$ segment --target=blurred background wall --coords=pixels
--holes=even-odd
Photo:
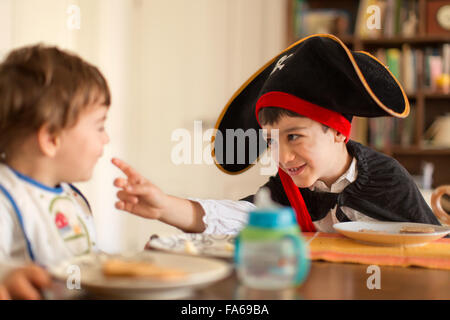
[[[155,221],[149,221],[118,211],[114,207],[116,189],[112,185],[114,178],[122,174],[109,163],[112,156],[123,158],[167,193],[184,197],[237,199],[253,193],[266,181],[267,176],[260,176],[258,166],[239,176],[228,176],[212,165],[205,164],[177,165],[171,161],[171,152],[177,142],[170,139],[175,129],[184,128],[194,133],[194,121],[202,121],[203,131],[213,127],[218,116],[232,94],[261,66],[287,45],[286,30],[287,23],[286,0],[0,0],[0,59],[11,49],[39,42],[55,45],[75,52],[99,67],[108,79],[112,92],[113,101],[106,126],[111,140],[97,166],[92,181],[78,185],[89,199],[94,212],[100,248],[109,252],[141,249],[152,233],[167,234],[180,231]]]

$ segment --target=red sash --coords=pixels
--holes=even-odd
[[[302,196],[300,191],[293,181],[292,178],[281,169],[279,168],[278,172],[285,191],[291,205],[293,207],[296,214],[298,224],[302,232],[315,232],[316,230]]]

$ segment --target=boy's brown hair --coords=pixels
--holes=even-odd
[[[98,69],[75,55],[59,49],[39,44],[25,47],[12,51],[0,65],[0,154],[8,153],[12,146],[20,142],[29,135],[36,132],[45,124],[52,133],[57,133],[63,129],[73,127],[78,119],[80,112],[93,104],[98,103],[109,107],[111,100],[110,91],[106,80]]]

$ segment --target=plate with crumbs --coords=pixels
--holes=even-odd
[[[351,222],[338,223],[333,226],[336,231],[351,239],[368,244],[386,246],[417,246],[424,245],[430,242],[444,237],[450,234],[450,227],[427,224],[404,222],[364,222],[355,221]]]
[[[199,234],[189,233],[180,234],[160,237],[156,235],[152,235],[146,246],[146,249],[153,250],[157,250],[186,255],[201,256],[228,259],[232,259],[234,254],[234,243],[235,237],[230,235]]]

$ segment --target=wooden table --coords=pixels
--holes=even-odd
[[[400,267],[380,266],[380,288],[369,289],[367,283],[373,272],[367,272],[368,265],[344,263],[333,263],[313,260],[308,277],[302,285],[294,289],[273,291],[257,290],[244,287],[238,280],[235,271],[228,277],[205,288],[196,291],[190,296],[185,297],[182,299],[203,300],[328,300],[375,300],[379,299],[392,300],[398,299],[443,300],[450,300],[450,271],[411,267],[407,268]],[[51,300],[56,299],[96,300],[105,298],[93,296],[83,290],[70,297],[74,292],[70,293],[64,288],[65,284],[59,283],[56,290],[57,294],[52,294]]]
[[[373,272],[367,273],[368,265],[314,261],[311,266],[310,272],[305,282],[299,287],[295,289],[282,291],[274,291],[252,290],[240,285],[235,273],[223,280],[197,292],[192,298],[201,300],[214,299],[226,300],[235,299],[289,299],[346,299],[361,299],[365,300],[380,299],[446,299],[450,299],[450,271],[410,267],[406,268],[400,267],[380,266],[380,289],[369,289],[367,285],[368,278],[372,276]],[[370,278],[369,283],[373,283]]]
[[[247,288],[241,284],[234,272],[226,278],[207,287],[196,291],[190,296],[183,297],[183,299],[202,300],[328,300],[374,300],[378,299],[391,300],[399,299],[442,300],[450,300],[450,271],[413,267],[407,267],[379,266],[380,288],[369,289],[368,284],[373,284],[373,271],[368,271],[368,265],[345,263],[335,263],[320,261],[313,261],[307,278],[301,286],[292,289],[279,291],[259,290]],[[104,297],[96,297],[83,290],[77,292],[65,290],[65,283],[59,283],[54,285],[56,289],[49,299],[74,299],[89,300],[104,299]]]

